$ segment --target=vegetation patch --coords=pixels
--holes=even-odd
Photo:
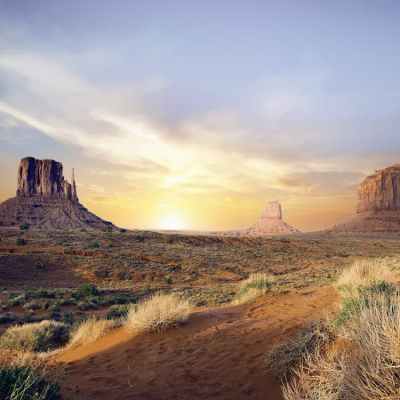
[[[187,320],[192,310],[192,306],[189,301],[175,294],[163,294],[159,293],[152,296],[148,299],[136,305],[131,306],[127,316],[126,326],[130,329],[136,332],[147,331],[161,331],[173,326],[183,323]]]
[[[76,329],[72,332],[70,341],[67,346],[76,346],[85,344],[93,342],[105,335],[111,330],[117,326],[116,322],[112,320],[89,318],[78,325]]]
[[[21,400],[61,400],[59,384],[47,380],[45,376],[41,375],[38,371],[27,366],[0,366],[0,399]]]
[[[385,264],[376,261],[372,263],[368,261],[355,264],[341,275],[338,286],[343,296],[341,310],[333,324],[339,339],[346,345],[340,346],[338,342],[328,348],[319,345],[312,349],[304,349],[302,360],[292,373],[292,377],[283,387],[284,400],[343,400],[398,399],[400,394],[400,353],[399,349],[400,327],[400,296],[395,284],[396,276]]]
[[[258,297],[264,295],[267,291],[271,289],[273,280],[272,277],[264,273],[256,273],[250,275],[247,279],[240,283],[239,290],[237,294],[233,300],[233,304],[237,305],[245,303],[252,301]]]
[[[67,325],[60,322],[46,320],[38,323],[31,323],[18,326],[13,326],[7,329],[0,338],[0,347],[12,350],[24,351],[43,352],[57,348],[64,345],[69,340],[69,329]]]

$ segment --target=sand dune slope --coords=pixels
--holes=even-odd
[[[265,354],[273,344],[285,340],[307,322],[322,317],[335,307],[337,296],[333,288],[328,287],[312,290],[266,296],[254,303],[242,306],[200,311],[193,315],[187,325],[159,334],[150,334],[132,337],[122,328],[92,344],[65,351],[56,360],[66,364],[66,375],[63,387],[64,398],[112,400],[137,399],[149,400],[174,399],[252,399],[281,400],[280,386],[265,367]]]

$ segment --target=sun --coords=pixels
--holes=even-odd
[[[184,220],[183,219],[183,218],[178,215],[174,214],[170,214],[163,217],[160,221],[159,225],[159,229],[164,230],[182,230],[186,229],[186,225]]]

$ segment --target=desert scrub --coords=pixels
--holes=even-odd
[[[264,273],[255,273],[250,275],[247,279],[240,283],[238,292],[234,299],[232,303],[236,305],[246,303],[251,301],[255,299],[260,296],[264,295],[272,286],[272,277],[271,277]]]
[[[373,305],[377,296],[381,296],[386,298],[389,303],[393,297],[397,292],[397,288],[392,284],[384,281],[380,281],[368,287],[360,287],[352,291],[357,295],[350,297],[344,297],[342,300],[339,313],[333,321],[333,326],[336,328],[340,328],[353,318],[358,316],[362,310],[367,308],[371,305]]]
[[[9,400],[61,400],[59,384],[48,380],[37,371],[27,366],[0,366],[0,399]]]
[[[82,284],[73,294],[73,298],[79,299],[87,297],[93,297],[98,295],[99,291],[96,286],[90,283],[84,283],[86,284]]]
[[[302,364],[294,373],[294,379],[284,385],[283,392],[285,400],[343,400],[400,399],[400,353],[399,348],[400,326],[400,298],[398,293],[390,297],[379,294],[371,296],[368,306],[362,306],[360,312],[344,325],[342,334],[347,342],[347,346],[337,347],[331,352],[322,351],[318,348],[315,352],[305,354]]]
[[[286,342],[275,346],[266,354],[266,367],[273,373],[275,377],[284,379],[288,377],[296,366],[297,368],[302,361],[305,354],[314,352],[317,348],[319,349],[332,343],[336,336],[331,325],[326,321],[321,321],[309,325],[303,329],[292,338]]]
[[[59,322],[46,320],[40,322],[14,326],[7,329],[0,338],[0,347],[12,350],[42,352],[48,351],[64,345],[69,340],[69,330],[68,326]]]
[[[57,369],[52,368],[50,369],[43,359],[38,357],[33,354],[10,352],[3,350],[0,355],[0,400],[57,400],[61,399],[59,386],[57,382]]]
[[[112,320],[90,318],[86,320],[81,322],[77,327],[71,334],[71,339],[67,346],[76,346],[93,342],[105,335],[111,330],[118,326],[116,322]]]
[[[132,305],[129,310],[126,323],[127,328],[135,332],[148,331],[161,331],[173,326],[183,323],[187,320],[192,310],[192,306],[189,301],[175,294],[164,294],[158,293],[143,301],[136,305]]]
[[[342,297],[341,311],[332,323],[342,344],[334,346],[329,351],[319,346],[313,351],[305,351],[302,363],[294,371],[292,379],[284,385],[283,392],[285,400],[351,400],[396,399],[400,398],[400,296],[396,286],[391,282],[396,282],[396,276],[381,262],[354,264],[349,270],[345,271],[339,280]]]
[[[128,314],[131,305],[123,304],[117,304],[109,307],[106,318],[109,319],[117,319],[126,318]]]
[[[343,271],[337,282],[336,286],[343,297],[357,297],[360,293],[360,288],[370,287],[379,284],[383,282],[387,284],[394,284],[398,282],[398,276],[389,267],[384,260],[375,259],[371,260],[363,260],[357,261],[350,267]]]

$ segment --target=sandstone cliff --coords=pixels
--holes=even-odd
[[[18,171],[17,196],[22,196],[29,197],[33,196],[50,197],[61,199],[65,199],[73,201],[78,201],[75,183],[71,184],[63,178],[63,167],[61,163],[53,160],[38,160],[32,157],[28,157],[21,160]]]
[[[47,229],[63,229],[88,228],[106,230],[115,229],[114,224],[103,220],[87,210],[79,201],[74,176],[71,184],[64,178],[62,163],[52,160],[40,160],[30,157],[21,160],[19,164],[16,196],[0,204],[0,226],[14,226],[22,224],[27,224],[33,227]]]
[[[350,233],[354,232],[363,233],[400,233],[400,164],[397,164],[377,171],[373,174],[365,178],[360,184],[358,190],[358,204],[356,210],[356,214],[334,227],[331,231],[336,232],[346,232]]]
[[[399,194],[400,186],[400,164],[398,164],[393,166],[377,171],[372,175],[368,176],[360,185],[358,191],[359,202],[357,208],[357,213],[361,213],[371,211],[396,210],[400,210],[400,198]]]

